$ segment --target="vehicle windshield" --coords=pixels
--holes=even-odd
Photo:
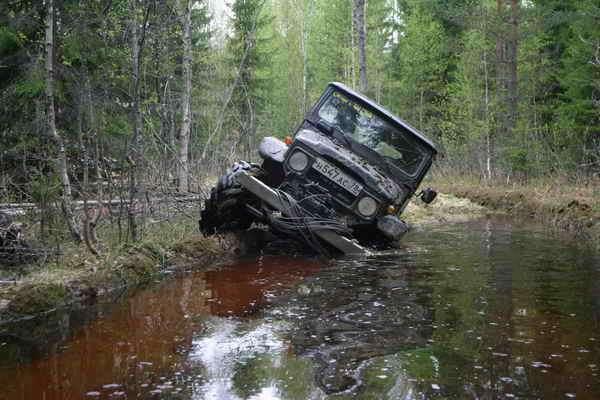
[[[337,129],[350,138],[376,152],[389,162],[412,176],[417,173],[428,156],[428,152],[420,142],[409,133],[400,130],[343,94],[337,91],[328,97],[318,111],[319,118]]]

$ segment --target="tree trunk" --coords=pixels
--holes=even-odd
[[[144,41],[147,18],[150,9],[146,10],[146,15],[143,22],[141,36],[138,30],[138,26],[136,0],[131,0],[130,3],[131,16],[130,29],[132,52],[132,94],[131,96],[133,103],[132,113],[133,131],[132,139],[129,145],[128,153],[129,171],[129,191],[128,220],[129,234],[134,242],[140,240],[140,234],[135,215],[140,206],[141,191],[142,192],[140,175],[141,164],[143,160],[142,155],[142,116],[140,110],[140,95],[139,91],[140,81],[140,57]]]
[[[368,91],[367,71],[366,48],[366,33],[365,10],[366,5],[365,0],[354,0],[354,11],[353,15],[354,25],[356,31],[356,35],[358,39],[359,67],[359,75],[360,91],[364,93]]]
[[[424,131],[423,121],[424,101],[424,91],[425,90],[421,89],[419,95],[419,108],[418,106],[419,114],[419,130]]]
[[[486,51],[484,48],[483,57],[484,76],[485,88],[484,96],[485,110],[485,129],[486,151],[486,162],[485,177],[488,184],[491,180],[491,134],[490,130],[489,101],[489,89],[487,59],[486,55]]]
[[[63,139],[58,132],[56,126],[54,95],[54,57],[53,53],[54,47],[54,0],[46,0],[47,13],[46,18],[46,31],[45,36],[46,58],[46,85],[47,107],[47,121],[49,134],[58,149],[58,156],[56,160],[56,165],[57,171],[60,176],[62,188],[61,203],[61,207],[68,227],[72,237],[77,242],[81,242],[82,238],[75,219],[72,204],[72,193],[70,181],[68,174],[67,158]]]
[[[506,36],[504,24],[504,0],[496,0],[497,16],[498,20],[496,34],[496,63],[495,67],[496,79],[496,89],[498,101],[498,111],[497,132],[499,139],[505,136],[507,129],[505,106],[506,90],[506,63],[505,58]]]
[[[99,221],[102,216],[104,195],[103,179],[100,155],[100,146],[98,133],[96,123],[95,112],[92,97],[92,92],[89,73],[86,68],[86,89],[87,95],[88,117],[89,128],[91,133],[88,138],[93,140],[94,152],[94,170],[96,182],[96,195],[100,207],[95,215],[91,220],[89,226],[91,243],[96,243],[98,242],[95,229]]]
[[[500,110],[499,133],[505,136],[511,136],[516,126],[516,122],[518,107],[518,85],[517,81],[518,41],[518,27],[519,5],[518,0],[511,0],[510,10],[507,10],[505,0],[497,0],[496,4],[499,21],[496,42],[496,53],[497,63],[496,68],[498,92],[501,104]]]
[[[509,128],[511,132],[516,128],[518,109],[518,44],[519,34],[518,30],[519,12],[519,0],[511,0],[511,10],[507,48],[507,61],[508,79],[507,84],[508,116]]]
[[[180,0],[180,9],[184,10],[183,21],[183,72],[184,90],[182,98],[183,117],[179,141],[178,168],[178,188],[179,192],[187,192],[189,189],[189,165],[188,158],[191,124],[191,103],[192,81],[192,56],[191,23],[192,0]]]
[[[304,115],[308,109],[308,43],[310,34],[309,29],[313,13],[314,3],[312,0],[308,0],[308,4],[304,3],[302,18],[301,47],[303,64],[302,73],[302,105],[301,114]]]
[[[357,41],[356,14],[356,5],[353,5],[351,12],[351,20],[350,41],[351,39],[350,47],[349,64],[346,66],[347,70],[348,80],[351,80],[351,86],[355,88],[357,84],[356,79],[356,53]]]
[[[96,256],[99,256],[99,252],[93,244],[90,211],[88,200],[89,196],[89,158],[88,147],[90,143],[88,134],[84,134],[83,121],[83,115],[84,95],[80,92],[78,102],[78,119],[77,123],[80,149],[83,163],[83,180],[81,184],[81,195],[83,202],[83,217],[82,234],[84,243],[90,252]],[[86,83],[86,89],[88,86],[86,81]]]

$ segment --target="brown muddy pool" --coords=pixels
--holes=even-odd
[[[113,303],[56,313],[21,323],[18,327],[0,326],[0,399],[455,399],[600,399],[600,255],[555,238],[539,229],[499,220],[482,221],[414,231],[406,236],[403,249],[360,258],[347,258],[330,261],[269,255],[239,262],[218,271],[192,273],[163,281]]]

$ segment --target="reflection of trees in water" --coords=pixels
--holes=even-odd
[[[403,266],[396,256],[394,261],[381,257],[365,260],[340,262],[307,281],[299,290],[300,295],[292,299],[302,317],[292,338],[296,352],[314,357],[320,364],[316,378],[319,385],[328,393],[333,393],[360,388],[362,368],[368,360],[423,346],[431,336],[431,314],[428,305],[427,289],[411,286],[412,272],[410,267]]]
[[[571,252],[566,246],[558,247],[557,242],[542,236],[517,230],[498,221],[489,221],[467,234],[462,234],[460,245],[446,239],[430,247],[429,257],[436,279],[432,281],[436,328],[433,338],[432,354],[439,360],[440,368],[436,381],[443,389],[445,395],[451,398],[470,397],[484,399],[506,398],[512,395],[536,398],[554,398],[565,393],[577,392],[577,398],[583,397],[580,393],[598,393],[591,384],[589,364],[598,362],[586,356],[591,353],[577,353],[577,347],[586,342],[594,330],[587,316],[588,287],[595,279],[581,279],[580,273],[586,274],[590,262],[582,252]]]

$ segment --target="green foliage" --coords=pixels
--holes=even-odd
[[[420,129],[436,136],[440,134],[436,126],[444,106],[446,81],[445,74],[448,67],[448,59],[446,37],[441,25],[428,13],[417,8],[407,17],[403,31],[403,36],[395,50],[395,62],[398,66],[396,76],[398,83],[398,112]]]
[[[527,148],[521,146],[517,147],[511,147],[506,153],[505,157],[507,164],[512,171],[518,173],[522,174],[526,174],[529,170],[530,163],[528,159],[529,156]]]
[[[117,137],[124,137],[128,135],[131,131],[131,122],[127,116],[122,114],[116,114],[107,117],[106,120],[105,133],[110,136]]]
[[[598,53],[598,48],[600,41],[600,5],[596,2],[587,0],[576,3],[577,10],[571,26],[571,35],[568,41],[568,46],[564,54],[560,80],[561,86],[565,88],[558,111],[561,118],[559,124],[564,131],[576,132],[572,137],[574,144],[572,151],[581,148],[581,144],[588,143],[600,135],[600,59]]]
[[[315,6],[315,19],[308,46],[309,50],[308,63],[309,61],[310,99],[316,100],[329,81],[340,81],[351,85],[357,82],[356,65],[352,62],[353,52],[351,46],[352,25],[350,8],[352,3],[347,0],[332,0],[327,2],[319,1]]]
[[[0,26],[0,56],[4,56],[9,55],[17,51],[22,45],[22,38],[15,32],[8,27],[4,26]]]
[[[76,38],[72,36],[70,36],[65,39],[63,47],[63,64],[68,66],[81,65],[83,56],[82,54],[82,50],[80,38]]]
[[[45,81],[42,79],[33,77],[30,79],[20,81],[15,84],[15,94],[20,97],[30,98],[28,99],[35,98],[40,96],[44,93],[45,87]]]
[[[465,31],[462,35],[460,55],[455,65],[454,80],[448,85],[448,102],[444,114],[444,120],[442,124],[443,133],[441,140],[450,157],[456,154],[481,154],[487,145],[487,141],[492,134],[493,125],[493,101],[492,94],[494,80],[492,76],[491,60],[493,56],[493,44],[485,34],[485,33],[475,29]],[[482,167],[484,163],[481,157],[474,160],[460,156],[463,169]]]
[[[269,59],[269,50],[267,45],[270,39],[267,35],[269,25],[272,19],[265,0],[236,0],[231,6],[233,14],[231,24],[234,32],[228,43],[231,57],[230,61],[236,75],[233,80],[236,84],[233,89],[230,128],[238,133],[242,144],[241,149],[245,149],[249,154],[255,140],[260,118],[265,107],[270,87],[263,72]]]
[[[61,188],[60,182],[56,176],[48,176],[47,174],[37,173],[31,180],[29,190],[31,197],[34,202],[43,206],[49,204],[58,200],[60,194]]]
[[[506,61],[498,58],[497,50],[511,30],[509,1],[499,14],[497,1],[444,0],[368,0],[366,10],[368,95],[439,142],[445,155],[444,162],[481,175],[497,175],[516,174],[533,178],[549,171],[596,173],[600,170],[600,71],[597,49],[600,38],[599,6],[595,0],[570,1],[550,0],[517,3],[517,118],[510,130],[503,129],[507,99],[505,79]],[[197,161],[209,137],[213,140],[207,151],[213,171],[234,158],[257,158],[255,149],[262,135],[290,135],[330,81],[339,81],[358,88],[358,48],[353,28],[351,0],[234,0],[228,6],[231,19],[215,21],[210,2],[195,2],[192,16],[193,68],[191,161],[200,174],[208,173]],[[87,154],[95,156],[96,138],[100,156],[125,166],[124,156],[132,134],[132,53],[129,27],[131,1],[120,0],[109,3],[68,1],[61,4],[55,47],[55,103],[57,126],[65,135],[70,159],[80,160],[79,131],[95,135]],[[39,142],[46,129],[43,2],[10,2],[0,12],[0,94],[0,144],[8,150],[6,174],[18,182],[33,180],[31,170],[52,170]],[[143,121],[142,134],[147,165],[161,172],[169,183],[182,116],[181,97],[183,91],[181,22],[179,1],[136,1],[138,21],[148,17],[141,56],[140,105]]]

